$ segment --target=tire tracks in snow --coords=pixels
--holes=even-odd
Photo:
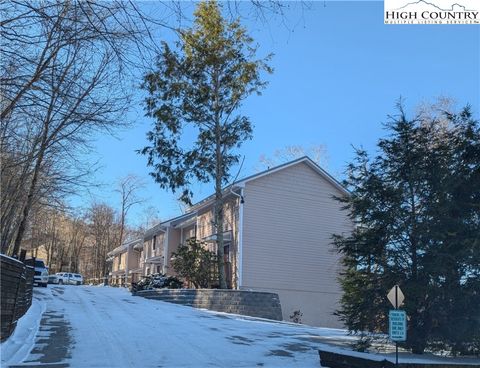
[[[145,331],[157,331],[152,337],[158,337],[158,342],[146,350],[149,352],[154,352],[160,355],[158,364],[168,366],[172,366],[172,362],[175,361],[175,367],[187,366],[191,368],[192,362],[201,361],[209,360],[209,366],[214,367],[224,367],[224,364],[218,359],[207,352],[202,347],[197,345],[198,338],[192,333],[186,334],[183,331],[178,334],[174,332],[178,323],[178,319],[170,321],[165,321],[165,315],[161,316],[162,310],[162,304],[171,307],[171,304],[160,301],[138,299],[141,303],[150,305],[149,315],[139,315],[137,309],[138,304],[135,298],[129,295],[120,302],[117,296],[112,296],[105,293],[104,297],[109,298],[110,302],[115,304],[120,309],[129,316],[133,323],[132,328]],[[189,352],[187,356],[176,357],[172,359],[179,346],[184,346],[188,345]],[[168,329],[168,335],[161,333]],[[178,363],[183,359],[188,358],[182,363]],[[179,308],[189,308],[180,305]]]
[[[104,359],[96,362],[88,361],[89,366],[107,367],[109,366],[116,367],[120,366],[125,367],[135,367],[139,365],[132,359],[133,357],[125,347],[115,328],[111,328],[113,323],[106,323],[106,319],[111,319],[107,312],[100,315],[102,311],[97,305],[103,305],[102,301],[103,295],[99,294],[95,294],[95,299],[93,295],[88,293],[84,287],[71,289],[68,294],[74,293],[80,302],[79,306],[84,315],[88,317],[88,323],[82,324],[82,326],[75,326],[74,336],[76,347],[71,354],[84,353],[82,344],[84,344],[86,339],[90,340],[93,334],[97,342],[96,346],[100,347],[95,354],[98,360],[98,351],[102,352]],[[76,320],[75,316],[71,314],[70,319]],[[80,355],[79,357],[74,357],[74,360],[81,359]],[[116,323],[122,323],[123,318]],[[79,337],[75,332],[81,332]],[[118,302],[112,304],[113,308]]]

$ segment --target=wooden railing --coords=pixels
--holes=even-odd
[[[93,284],[94,285],[105,284],[105,285],[109,283],[109,277],[99,277],[97,278],[90,278],[84,279],[84,284],[87,285]]]

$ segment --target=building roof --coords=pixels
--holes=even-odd
[[[268,175],[295,165],[301,163],[305,163],[344,195],[350,195],[350,193],[342,184],[310,158],[307,155],[299,158],[282,164],[238,180],[225,188],[224,187],[224,192],[228,195],[231,190],[243,187],[246,183],[267,175]],[[214,194],[211,195],[196,203],[189,208],[189,211],[196,211],[214,200]]]
[[[164,223],[158,223],[158,224],[147,230],[144,235],[144,241],[152,239],[154,235],[155,235],[161,232],[165,232],[165,226],[162,224]]]
[[[304,156],[294,160],[263,171],[246,177],[235,182],[234,185],[238,185],[241,186],[247,182],[257,179],[263,176],[268,175],[286,168],[290,167],[299,163],[304,163],[306,164],[324,178],[337,189],[345,195],[350,195],[350,193],[342,184],[326,171],[322,168],[308,156]]]
[[[224,195],[226,196],[231,194],[229,193],[245,186],[246,183],[262,177],[301,163],[305,163],[344,195],[350,195],[350,192],[338,181],[331,175],[323,169],[310,158],[307,155],[299,158],[249,176],[245,177],[234,182],[223,189]],[[181,223],[186,222],[196,215],[197,211],[205,206],[209,205],[213,202],[215,195],[214,193],[189,207],[188,211],[184,214],[160,223],[149,229],[145,232],[144,240],[152,239],[154,235],[165,231],[167,226],[175,226]]]
[[[189,212],[181,215],[160,223],[151,228],[146,231],[144,237],[144,241],[152,239],[154,235],[157,235],[158,233],[165,232],[167,227],[169,226],[173,226],[174,227],[179,224],[187,221],[194,217],[197,214],[194,212]]]
[[[121,253],[123,253],[127,251],[129,247],[137,245],[139,243],[143,242],[143,238],[137,238],[137,239],[123,243],[123,244],[117,247],[108,253],[107,254],[107,255],[109,258]]]

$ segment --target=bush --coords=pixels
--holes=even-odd
[[[206,244],[195,239],[189,239],[187,243],[179,246],[176,253],[175,251],[172,255],[172,266],[179,275],[192,283],[197,288],[207,288],[212,286],[212,282],[215,278],[217,262],[215,253],[210,251],[206,248]]]
[[[146,276],[136,283],[132,283],[132,291],[150,290],[154,289],[163,288],[174,289],[178,289],[183,287],[183,282],[175,276],[168,276],[164,274],[154,274],[156,275]]]
[[[293,311],[292,315],[289,316],[290,320],[294,323],[301,324],[302,322],[303,313],[299,310],[294,310],[296,311]]]

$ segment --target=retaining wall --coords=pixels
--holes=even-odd
[[[216,311],[270,319],[275,320],[282,320],[282,314],[280,302],[278,295],[274,293],[233,290],[206,289],[156,289],[152,290],[145,290],[131,293],[134,295],[141,296],[149,299],[153,299],[199,308],[203,308]]]
[[[0,296],[1,318],[0,341],[3,341],[11,335],[16,327],[17,320],[24,315],[29,308],[32,302],[33,285],[34,277],[34,268],[26,265],[19,261],[1,254],[0,255]]]
[[[397,365],[389,360],[379,358],[379,356],[374,354],[361,353],[357,352],[344,353],[320,350],[319,349],[320,363],[322,367],[337,368],[480,368],[480,364],[471,363],[463,364],[446,362],[430,363],[400,363]]]

